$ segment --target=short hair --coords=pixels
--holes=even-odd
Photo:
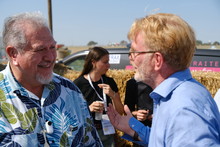
[[[195,34],[193,30],[189,25],[188,23],[178,16],[173,14],[161,13],[157,13],[159,14],[153,14],[136,20],[132,25],[130,30],[128,34],[128,39],[131,41],[135,41],[136,37],[137,37],[138,33],[143,32],[145,45],[151,49],[152,50],[160,52],[163,56],[165,60],[166,63],[174,69],[177,70],[183,70],[189,67],[191,63],[195,50],[196,42]]]
[[[90,50],[88,54],[85,59],[84,67],[81,73],[81,75],[84,75],[89,73],[93,68],[92,62],[95,61],[99,61],[103,56],[108,55],[109,55],[109,53],[105,48],[101,47],[92,47],[94,48],[90,48]]]
[[[47,27],[50,31],[47,21],[40,12],[25,12],[27,13],[16,14],[18,15],[11,16],[5,19],[5,20],[3,28],[3,44],[5,48],[9,45],[16,47],[19,50],[17,51],[22,51],[23,49],[27,44],[28,43],[25,36],[25,26],[26,24],[30,24],[35,27]]]

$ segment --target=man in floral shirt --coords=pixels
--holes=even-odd
[[[56,44],[45,20],[41,14],[35,12],[33,13],[24,13],[13,16],[6,19],[3,30],[3,41],[9,61],[5,70],[0,73],[0,146],[69,146],[92,146],[97,147],[102,146],[88,109],[87,104],[78,88],[69,80],[53,73],[53,69],[56,58]]]

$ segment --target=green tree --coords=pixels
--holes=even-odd
[[[128,44],[127,41],[123,40],[120,42],[120,45],[125,46]]]
[[[99,43],[92,41],[91,41],[87,44],[89,46],[93,46]]]
[[[200,40],[196,40],[196,45],[202,45],[204,43]]]
[[[218,41],[216,41],[212,43],[214,44],[212,45],[220,45],[220,43]]]

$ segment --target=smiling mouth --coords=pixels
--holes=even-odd
[[[49,63],[51,64],[39,64],[38,66],[42,68],[49,68],[53,67],[53,64]]]

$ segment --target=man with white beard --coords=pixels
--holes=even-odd
[[[0,146],[20,146],[24,147],[37,146],[91,146],[98,147],[102,145],[95,128],[93,124],[92,118],[89,112],[87,104],[78,88],[71,81],[53,73],[53,69],[56,59],[56,43],[53,37],[46,21],[40,13],[35,12],[33,13],[24,13],[13,16],[6,19],[3,30],[3,41],[6,53],[8,57],[9,61],[5,70],[0,73],[0,90],[1,94],[0,103],[1,107],[0,116]]]

